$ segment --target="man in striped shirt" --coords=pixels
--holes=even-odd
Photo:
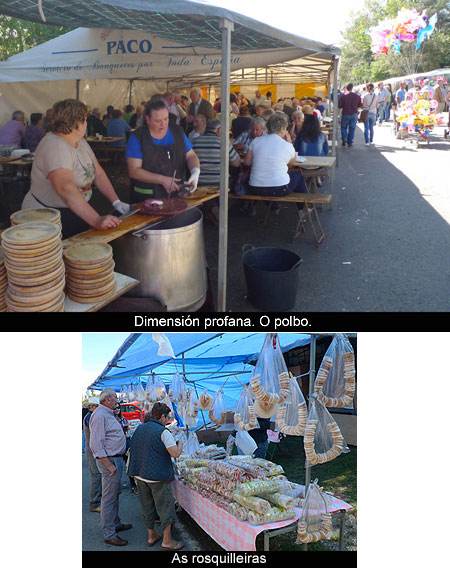
[[[220,180],[220,156],[221,142],[220,138],[221,132],[221,122],[217,119],[212,119],[207,122],[205,134],[194,139],[193,142],[193,148],[200,162],[200,170],[199,185],[212,185],[219,184]],[[238,154],[230,143],[229,156],[230,166],[240,168],[240,159]]]

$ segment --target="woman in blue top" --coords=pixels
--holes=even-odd
[[[318,118],[312,114],[308,114],[303,107],[304,119],[303,125],[294,142],[294,147],[298,154],[304,156],[327,156],[328,154],[329,148],[326,136],[320,129],[320,124]]]

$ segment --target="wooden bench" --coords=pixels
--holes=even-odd
[[[307,205],[301,210],[296,209],[299,218],[297,224],[293,238],[293,243],[300,236],[301,232],[305,230],[304,225],[307,219],[311,226],[317,245],[321,244],[324,238],[325,234],[322,227],[316,207],[316,204],[331,203],[332,199],[332,194],[312,193],[294,193],[283,196],[263,196],[247,194],[242,196],[237,196],[233,194],[229,193],[228,197],[231,199],[236,199],[256,201],[265,201],[269,203],[268,209],[264,221],[264,226],[269,217],[273,202],[302,203]]]

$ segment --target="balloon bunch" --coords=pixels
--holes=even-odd
[[[415,92],[412,96],[400,103],[398,114],[396,120],[400,123],[400,127],[410,133],[419,133],[422,138],[428,138],[431,131],[435,125],[440,125],[444,124],[444,118],[442,114],[436,114],[435,110],[438,105],[437,100],[429,100],[429,92]]]
[[[388,18],[383,20],[365,32],[370,35],[372,40],[372,51],[378,55],[394,50],[395,53],[400,53],[401,42],[411,43],[415,41],[416,50],[418,50],[424,40],[429,38],[435,27],[437,20],[437,14],[434,14],[431,18],[427,18],[425,9],[420,15],[415,9],[402,8],[395,18]]]

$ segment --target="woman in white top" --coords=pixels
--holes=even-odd
[[[250,193],[255,195],[272,196],[281,196],[296,192],[306,193],[306,186],[302,175],[300,171],[288,173],[288,168],[296,163],[296,155],[293,145],[283,139],[287,132],[288,122],[287,115],[276,113],[267,120],[267,129],[268,135],[256,138],[250,143],[244,162],[246,166],[251,166],[251,172],[249,182]],[[297,208],[302,209],[303,204],[299,204]],[[276,210],[278,206],[274,205]]]
[[[119,213],[123,214],[129,211],[129,205],[120,201],[110,181],[84,137],[86,132],[87,124],[86,120],[88,109],[82,102],[74,99],[68,99],[55,103],[52,110],[51,130],[41,141],[36,151],[31,174],[31,186],[22,203],[22,209],[51,207],[59,210],[61,214],[62,238],[67,238],[92,227],[103,230],[118,226],[122,222],[117,217],[110,215],[100,216],[89,204],[94,184]]]
[[[367,93],[362,97],[363,105],[362,110],[369,110],[367,122],[364,122],[364,127],[365,145],[374,144],[373,140],[374,134],[374,124],[376,123],[376,119],[377,109],[379,105],[378,98],[377,94],[374,91],[374,86],[371,82],[366,85]]]

